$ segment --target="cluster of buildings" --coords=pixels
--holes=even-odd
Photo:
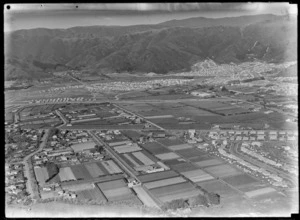
[[[5,188],[6,198],[8,203],[17,204],[23,204],[27,199],[26,185],[26,181],[24,177],[23,168],[23,164],[5,164]]]
[[[56,103],[63,102],[79,102],[83,101],[81,102],[88,101],[93,101],[97,100],[93,98],[79,97],[73,98],[66,97],[62,98],[58,98],[46,99],[42,99],[32,100],[28,102],[31,103],[47,103],[58,102]]]
[[[185,84],[189,83],[193,81],[193,79],[159,79],[155,80],[137,82],[124,82],[120,81],[116,82],[100,83],[94,84],[88,89],[93,92],[102,91],[106,92],[111,91],[129,91],[140,90],[153,89],[151,88],[158,86],[156,85],[165,86],[172,86]]]
[[[42,130],[28,129],[20,129],[11,125],[5,127],[5,133],[6,137],[5,142],[5,159],[7,163],[14,163],[21,162],[26,156],[35,151],[39,147],[39,143],[37,142],[42,134]]]

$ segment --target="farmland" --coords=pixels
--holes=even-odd
[[[34,169],[37,181],[38,181],[39,185],[43,186],[44,185],[46,180],[48,180],[49,177],[48,172],[46,167],[41,168],[37,168],[35,167]]]
[[[106,161],[101,162],[101,163],[110,174],[122,173],[122,170],[116,165],[114,161],[110,160]]]
[[[171,170],[167,171],[166,171],[155,173],[147,174],[138,176],[139,180],[143,183],[150,182],[158,180],[165,179],[173,177],[180,176],[177,173]]]
[[[95,163],[92,163],[88,164],[84,164],[85,167],[91,176],[94,178],[105,175],[106,173]]]
[[[206,167],[211,166],[223,164],[224,162],[220,160],[216,159],[208,159],[210,160],[199,161],[201,162],[196,162],[194,163],[198,165],[198,166],[202,168],[202,167]]]
[[[156,157],[162,160],[169,160],[179,158],[180,156],[173,152],[169,152],[171,153],[167,153],[159,154],[155,155]]]
[[[176,177],[172,178],[166,179],[150,182],[145,183],[144,186],[149,189],[150,189],[166,186],[180,183],[185,182],[187,181],[181,177]]]
[[[149,142],[147,143],[142,145],[145,149],[153,154],[159,154],[171,152],[169,150],[159,144],[160,143],[154,142]]]
[[[70,167],[64,167],[66,168],[61,168],[58,175],[59,175],[60,181],[62,182],[64,181],[75,180],[77,179],[73,173],[73,172]]]
[[[180,145],[184,143],[182,141],[178,139],[165,138],[161,139],[160,139],[156,141],[168,147],[171,146],[176,145]]]
[[[194,170],[182,172],[182,174],[193,182],[200,182],[209,180],[214,179],[214,177],[200,169],[196,169],[198,170]]]
[[[85,180],[92,179],[92,178],[88,171],[85,167],[84,165],[75,165],[70,167],[73,173],[77,180],[81,180],[81,179]]]
[[[201,152],[198,150],[194,148],[188,148],[190,149],[177,150],[177,153],[185,158],[194,158],[200,156],[201,156]]]
[[[93,200],[107,202],[107,200],[106,198],[100,190],[96,187],[92,189],[90,189],[79,191],[76,192],[77,195],[79,200]]]
[[[246,174],[242,174],[240,175],[224,178],[223,180],[231,185],[235,187],[239,187],[244,185],[248,185],[254,183],[258,182],[257,181],[257,180],[250,176]]]
[[[213,192],[217,193],[222,197],[227,198],[231,196],[235,196],[237,193],[237,191],[236,191],[230,187],[223,183],[217,180],[211,180],[203,182],[198,182],[197,185],[198,185],[209,192]]]
[[[225,164],[226,165],[218,165],[205,168],[203,169],[209,173],[213,174],[211,175],[217,176],[221,178],[235,175],[240,174],[241,174],[241,172],[229,165]]]

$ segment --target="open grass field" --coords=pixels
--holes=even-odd
[[[168,170],[170,171],[165,171],[154,173],[142,175],[138,176],[138,179],[143,183],[155,181],[165,179],[179,176],[179,174],[178,174],[174,171],[172,170]]]
[[[89,173],[87,169],[86,169],[84,165],[80,164],[81,165],[75,165],[70,167],[73,173],[77,180],[81,180],[81,179],[85,180],[92,179],[92,177]]]
[[[41,167],[43,168],[34,168],[36,178],[40,186],[42,186],[46,183],[45,182],[49,177],[48,172],[46,167]]]
[[[116,165],[114,161],[110,160],[105,161],[101,162],[101,163],[110,174],[122,173],[122,170]]]
[[[84,164],[85,167],[91,176],[94,178],[105,175],[106,173],[95,163],[92,163],[88,164]]]
[[[184,178],[180,177],[176,177],[172,178],[166,179],[150,182],[144,184],[144,185],[147,189],[151,189],[165,186],[176,184],[184,182],[186,182],[186,180]]]
[[[201,156],[202,154],[198,149],[192,148],[188,148],[190,149],[185,149],[176,151],[177,153],[183,157],[188,159],[193,158],[195,158]]]
[[[173,159],[180,158],[180,156],[173,152],[168,152],[170,153],[156,154],[158,155],[154,155],[161,160],[169,160]]]
[[[145,148],[145,149],[153,154],[159,154],[171,152],[171,151],[164,147],[160,144],[156,142],[148,142],[150,143],[143,144],[142,147]]]
[[[204,160],[199,162],[195,162],[195,164],[202,168],[205,167],[217,165],[219,165],[225,163],[221,160],[217,159],[211,159],[207,160]]]
[[[222,179],[229,184],[235,187],[239,187],[245,185],[247,185],[258,182],[257,180],[250,176],[246,174],[240,174],[242,175],[233,176]]]
[[[217,180],[212,180],[208,181],[202,182],[197,182],[197,186],[198,185],[202,188],[208,191],[209,192],[213,192],[218,194],[222,197],[227,198],[225,197],[233,196],[237,194],[237,191],[236,191],[230,187],[223,183]]]
[[[99,190],[100,189],[96,187],[92,189],[90,189],[79,191],[76,192],[77,195],[79,200],[90,200],[99,201],[103,201],[107,202],[107,200],[103,193]]]
[[[184,143],[184,142],[178,139],[164,138],[163,139],[159,139],[156,141],[164,145],[169,147],[170,146],[176,145],[180,145]]]
[[[251,198],[260,196],[271,193],[275,192],[277,191],[273,188],[269,187],[265,187],[265,188],[258,189],[250,191],[245,193],[246,196]]]
[[[179,172],[184,172],[199,169],[196,166],[190,163],[179,163],[181,164],[174,165],[170,165],[171,168]]]
[[[196,170],[194,170],[182,172],[182,174],[193,182],[195,183],[196,182],[200,182],[209,180],[214,179],[214,177],[204,171],[200,169]]]
[[[72,180],[76,180],[77,179],[72,170],[70,167],[63,167],[65,168],[60,168],[59,172],[58,176],[59,174],[60,180],[61,182],[66,181]]]
[[[242,173],[242,172],[236,169],[229,165],[225,164],[223,165],[218,165],[205,168],[203,169],[206,171],[209,173],[210,173],[215,176],[222,178],[226,177],[231,176],[237,175]]]

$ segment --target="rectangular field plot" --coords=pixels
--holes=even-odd
[[[156,157],[162,160],[169,160],[173,159],[180,158],[180,156],[173,152],[169,152],[171,153],[167,153],[159,154],[155,155]]]
[[[242,173],[242,172],[236,169],[229,165],[225,164],[223,165],[211,166],[203,169],[205,170],[213,175],[221,178],[231,176],[237,175]]]
[[[194,146],[192,146],[188,144],[181,144],[179,145],[174,145],[167,147],[170,149],[176,151],[185,149],[189,149],[193,147]]]
[[[171,152],[171,151],[164,147],[160,144],[156,142],[150,142],[142,145],[144,149],[145,149],[153,154],[159,154]]]
[[[160,139],[156,141],[164,145],[169,147],[170,146],[175,145],[179,145],[184,143],[182,141],[178,139],[164,138],[162,139]]]
[[[43,168],[34,168],[36,178],[40,186],[43,186],[44,185],[46,180],[48,180],[49,177],[48,172],[46,167],[41,167]]]
[[[141,150],[142,149],[138,146],[134,145],[133,146],[127,145],[122,145],[120,146],[114,147],[114,150],[118,152],[119,154],[124,153],[128,153]]]
[[[208,191],[209,192],[213,192],[218,194],[222,197],[226,197],[236,195],[237,193],[237,191],[236,191],[230,187],[223,183],[217,180],[210,180],[212,181],[201,182],[197,182],[197,186],[198,185],[202,188]]]
[[[188,158],[195,158],[199,156],[201,156],[202,153],[199,150],[192,148],[189,149],[179,150],[176,152],[181,155],[182,155],[182,157],[190,159]]]
[[[276,192],[277,191],[273,188],[269,187],[264,187],[266,188],[263,188],[251,191],[245,193],[245,195],[251,198],[260,196],[270,193]]]
[[[173,200],[180,199],[185,199],[190,198],[196,196],[200,194],[200,190],[199,190],[195,188],[194,189],[190,189],[186,191],[175,193],[177,194],[173,194],[162,196],[160,196],[159,199],[160,200],[163,202],[169,202]]]
[[[187,181],[181,177],[175,177],[173,178],[165,179],[152,182],[145,183],[144,186],[149,189],[150,189],[166,186],[180,183],[185,182]]]
[[[80,164],[81,165],[75,165],[70,167],[73,173],[77,180],[82,180],[82,179],[86,180],[88,179],[92,179],[92,177],[89,173],[87,169],[86,169],[84,165]]]
[[[124,179],[119,179],[117,180],[109,181],[98,183],[97,184],[98,187],[103,191],[114,189],[122,187],[127,186],[126,181],[125,183]]]
[[[109,173],[109,174],[122,173],[122,170],[116,165],[114,161],[110,160],[105,161],[101,162],[101,163]]]
[[[138,167],[143,165],[142,163],[129,154],[123,154],[123,157],[122,157],[124,161],[133,167]]]
[[[240,174],[242,175],[233,176],[225,178],[223,180],[233,186],[238,187],[245,185],[247,185],[258,182],[257,180],[250,176],[246,174]]]
[[[209,180],[214,179],[214,177],[207,173],[202,170],[198,169],[199,170],[194,170],[190,171],[182,172],[182,174],[193,182],[200,182]]]
[[[59,172],[58,176],[59,174],[60,179],[63,183],[63,181],[75,180],[77,179],[72,171],[70,167],[63,167],[65,168],[60,168]]]
[[[158,180],[170,178],[179,176],[175,171],[169,170],[170,171],[166,171],[154,173],[142,175],[138,176],[138,179],[143,183],[150,182]]]
[[[184,163],[186,163],[186,162],[181,160],[175,159],[172,160],[164,161],[165,164],[169,166],[172,166]]]
[[[170,195],[182,192],[188,191],[196,188],[189,182],[185,182],[181,183],[167,186],[159,187],[160,188],[151,189],[150,192],[154,195],[158,197],[167,196],[165,195]]]
[[[180,163],[182,164],[172,165],[171,164],[171,168],[179,172],[184,172],[193,170],[200,169],[194,165],[190,163]]]
[[[144,165],[152,165],[156,163],[154,162],[147,157],[146,155],[141,152],[136,152],[132,153],[132,155],[142,162]]]
[[[121,133],[123,134],[134,141],[137,141],[141,135],[139,132],[131,130],[122,130]]]
[[[107,200],[103,193],[96,187],[94,189],[90,189],[79,191],[76,192],[77,195],[79,200],[91,200],[100,201],[104,201],[106,202]]]
[[[208,159],[210,160],[205,160],[198,162],[196,162],[194,163],[200,167],[206,167],[210,166],[219,165],[225,163],[221,160],[215,159]]]
[[[201,155],[199,156],[188,159],[193,162],[198,162],[207,160],[212,159],[209,155],[204,154],[201,152],[200,151]]]
[[[131,189],[130,189],[126,186],[124,187],[122,187],[109,190],[103,191],[104,194],[109,201],[113,201],[120,200],[128,199],[133,196]]]
[[[94,178],[105,175],[105,171],[104,173],[102,169],[100,169],[100,168],[96,163],[92,163],[90,164],[84,164],[85,167],[88,171],[90,175]]]

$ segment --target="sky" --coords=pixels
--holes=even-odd
[[[183,19],[193,17],[205,17],[209,18],[232,17],[247,15],[268,14],[282,15],[288,13],[293,14],[297,14],[297,5],[292,5],[288,3],[123,3],[103,4],[10,4],[4,5],[4,32],[21,29],[44,28],[68,28],[76,26],[112,25],[124,26],[142,24],[155,24],[174,19]]]

